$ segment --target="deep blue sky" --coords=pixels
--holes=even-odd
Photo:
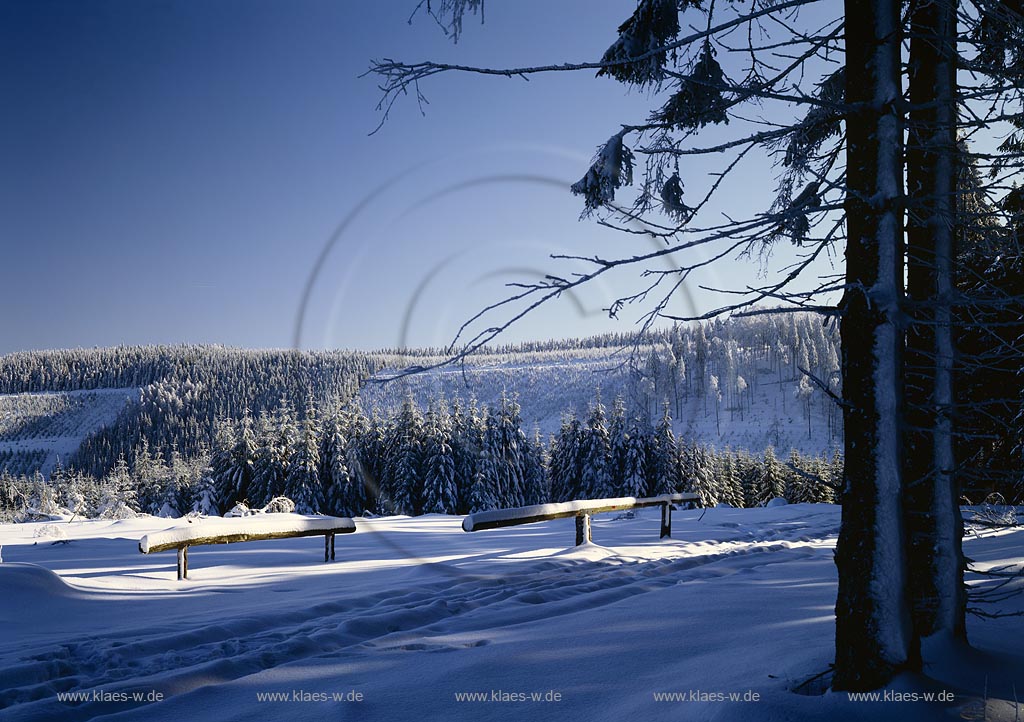
[[[576,219],[582,204],[565,187],[582,175],[595,148],[624,122],[641,121],[655,102],[589,73],[535,77],[532,82],[463,76],[438,77],[423,87],[430,101],[424,117],[413,101],[400,103],[380,133],[368,136],[379,120],[375,80],[359,77],[371,58],[444,59],[476,64],[511,65],[598,59],[633,2],[519,0],[488,3],[486,25],[470,22],[456,47],[424,15],[406,24],[415,0],[204,0],[0,0],[0,258],[0,351],[129,343],[211,342],[250,347],[290,347],[305,287],[312,286],[304,322],[298,330],[300,345],[364,348],[445,343],[466,315],[505,293],[502,284],[552,268],[545,254],[620,250],[638,242]],[[630,328],[604,320],[597,311],[619,288],[612,284],[585,293],[527,319],[508,339],[542,338]],[[767,198],[769,176],[754,174],[727,201],[739,216]],[[696,165],[683,174],[701,188],[712,165]],[[749,264],[738,263],[723,272],[731,280],[754,276]],[[316,261],[343,221],[343,229],[316,275]],[[675,311],[693,310],[682,297]],[[698,308],[710,302],[695,291]]]

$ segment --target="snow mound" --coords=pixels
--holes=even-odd
[[[587,561],[601,561],[610,558],[620,556],[616,550],[599,545],[592,542],[588,542],[583,544],[567,548],[562,551],[551,554],[551,558],[568,559],[573,559]]]
[[[5,590],[2,596],[4,607],[16,608],[32,600],[47,600],[60,597],[69,598],[80,596],[78,592],[53,571],[31,563],[0,563],[0,589]]]
[[[766,503],[766,507],[772,508],[773,507],[778,507],[788,505],[788,501],[781,497],[775,497],[770,500]]]

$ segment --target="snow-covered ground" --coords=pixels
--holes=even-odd
[[[357,532],[337,538],[337,562],[324,564],[319,537],[191,548],[189,581],[177,582],[174,552],[140,555],[138,539],[179,522],[153,518],[0,525],[0,720],[81,720],[107,716],[151,720],[519,720],[797,720],[808,719],[906,720],[981,719],[987,683],[988,719],[1009,719],[1014,682],[1024,697],[1020,617],[971,622],[970,635],[983,653],[942,654],[927,678],[902,676],[892,692],[953,692],[952,702],[851,702],[844,693],[823,692],[815,679],[831,662],[836,577],[832,554],[840,518],[837,506],[795,505],[770,508],[678,511],[673,518],[673,539],[658,540],[659,512],[651,508],[634,518],[594,517],[594,544],[573,548],[573,519],[473,533],[461,531],[462,517],[357,519]],[[1023,562],[1024,530],[1014,529],[969,534],[965,553],[983,567]],[[85,695],[87,701],[60,701],[65,692]]]

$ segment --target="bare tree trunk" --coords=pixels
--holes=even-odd
[[[912,324],[908,331],[906,365],[905,504],[908,539],[908,568],[915,636],[924,637],[943,630],[964,639],[966,596],[963,579],[962,520],[959,508],[959,481],[955,473],[953,426],[953,379],[954,351],[952,312],[954,290],[952,260],[955,256],[956,198],[956,0],[921,0],[912,6],[909,74],[908,171],[907,287]]]
[[[885,684],[908,663],[911,635],[909,608],[906,589],[902,491],[901,411],[903,334],[897,321],[903,293],[903,187],[900,61],[900,0],[846,0],[846,101],[850,108],[847,116],[846,287],[841,304],[841,325],[845,436],[845,465],[842,496],[842,522],[835,556],[839,579],[836,613],[836,658],[833,688],[849,690],[873,689]]]

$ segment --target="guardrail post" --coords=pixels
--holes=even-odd
[[[591,529],[591,522],[589,514],[580,514],[575,517],[576,525],[576,546],[586,543],[590,543],[592,538]]]
[[[671,512],[672,506],[670,502],[666,502],[661,505],[661,523],[660,538],[671,537]]]
[[[188,558],[187,545],[178,546],[177,563],[177,577],[179,581],[187,578],[188,570]]]

